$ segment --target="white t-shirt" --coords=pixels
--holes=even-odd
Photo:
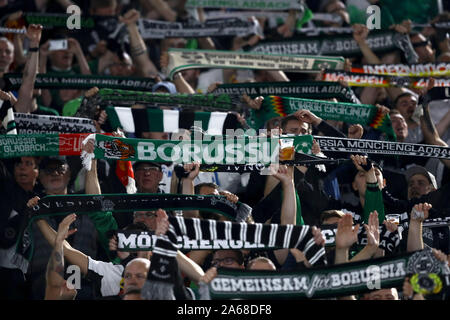
[[[120,290],[120,283],[122,279],[122,275],[125,267],[119,264],[117,266],[110,262],[106,262],[94,260],[90,257],[88,257],[88,270],[95,273],[101,277],[101,292],[102,296],[114,296],[119,294]]]

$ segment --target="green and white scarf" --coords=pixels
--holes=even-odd
[[[45,74],[37,74],[36,79],[34,84],[34,88],[39,89],[74,89],[87,90],[93,87],[115,89],[150,91],[152,90],[152,86],[157,82],[152,78],[128,77],[108,76],[86,75],[67,75],[47,73]],[[8,73],[3,76],[5,82],[5,86],[3,90],[18,90],[22,83],[23,74],[19,73]]]
[[[240,100],[240,96],[224,94],[188,94],[180,93],[176,94],[162,93],[155,93],[135,91],[125,90],[100,89],[99,92],[91,97],[84,97],[79,110],[85,110],[84,113],[88,113],[89,110],[95,110],[97,106],[105,107],[108,106],[131,106],[139,104],[157,107],[179,107],[184,109],[188,108],[196,110],[201,109],[215,111],[240,111],[243,105]]]
[[[365,87],[395,87],[424,88],[428,87],[429,78],[425,78],[404,76],[394,76],[384,75],[368,74],[328,70],[324,72],[322,80],[331,82],[344,81],[350,86]],[[444,78],[435,78],[435,87],[450,87],[450,79]]]
[[[2,125],[6,132],[6,134],[17,134],[16,125],[14,114],[13,106],[11,104],[9,100],[7,101],[0,100],[0,124]]]
[[[372,65],[365,65],[361,67],[353,67],[351,71],[357,73],[372,74],[381,75],[404,76],[420,77],[439,76],[450,76],[450,62],[441,62],[439,63],[415,64],[410,65],[398,64],[394,64],[386,65],[388,64]]]
[[[445,282],[444,277],[448,276],[448,266],[435,258],[431,250],[422,250],[417,252],[362,261],[323,267],[306,268],[300,271],[276,271],[278,272],[228,269],[219,269],[218,274],[209,284],[210,295],[212,299],[294,299],[329,298],[364,293],[379,288],[390,288],[394,287],[401,288],[404,282],[405,277],[415,274],[436,274],[440,281],[441,289]]]
[[[414,156],[430,158],[450,159],[450,148],[441,146],[386,141],[374,140],[356,139],[338,138],[332,137],[314,136],[314,138],[319,144],[321,151],[328,152],[360,153],[377,154],[387,156]]]
[[[302,1],[296,0],[260,0],[256,1],[238,0],[188,0],[185,5],[186,8],[218,8],[225,7],[231,9],[272,10],[276,10],[303,9]]]
[[[145,19],[139,19],[138,23],[139,31],[143,39],[160,39],[177,37],[188,38],[231,36],[236,36],[243,37],[255,34],[264,37],[259,22],[255,19],[251,21],[250,20],[238,17],[233,18],[223,18],[201,22],[192,21],[184,22],[173,22]]]
[[[111,159],[135,161],[187,163],[197,161],[204,164],[253,164],[260,163],[265,164],[278,163],[280,144],[280,139],[276,138],[258,137],[229,138],[220,136],[203,136],[204,140],[186,140],[178,141],[120,138],[97,134],[92,134],[85,139],[95,139],[95,149],[93,154],[82,154],[83,165],[88,169],[92,158],[103,159]],[[305,135],[293,137],[292,145],[295,151],[301,153],[310,154],[312,145],[312,135]]]
[[[247,52],[240,51],[236,52],[232,51],[206,50],[177,49],[172,48],[168,50],[169,60],[168,66],[164,70],[167,76],[173,79],[173,75],[178,72],[183,70],[195,68],[220,68],[243,69],[266,70],[280,70],[294,72],[316,72],[322,69],[329,69],[342,70],[344,67],[344,57],[313,56],[301,55],[277,55]]]
[[[262,127],[266,121],[274,117],[284,117],[297,111],[303,109],[308,110],[320,117],[327,120],[335,120],[350,123],[358,123],[362,125],[367,125],[386,133],[389,138],[395,140],[395,134],[388,114],[383,115],[376,106],[370,105],[343,103],[339,103],[324,101],[288,97],[272,96],[266,96],[260,109],[258,110],[251,110],[251,117],[247,121],[251,127]]]
[[[260,96],[274,95],[278,96],[297,97],[311,99],[321,99],[336,98],[345,100],[345,102],[360,103],[359,100],[351,89],[343,86],[339,83],[334,83],[323,81],[303,81],[301,82],[259,82],[243,83],[221,84],[212,92],[217,94],[228,93],[226,94],[241,95],[245,94],[253,98]]]
[[[249,52],[272,54],[297,55],[335,55],[347,57],[358,56],[362,55],[359,47],[351,34],[334,34],[332,35],[323,35],[314,37],[299,35],[283,40],[278,41],[268,40],[258,42],[256,45],[248,49]],[[387,52],[394,50],[399,49],[394,40],[396,33],[392,31],[376,31],[369,34],[367,41],[370,48],[376,53]]]
[[[52,156],[65,155],[69,156],[74,155],[80,155],[81,151],[82,141],[90,134],[26,134],[22,135],[0,135],[0,159],[7,158],[12,158],[26,156]]]
[[[200,127],[210,135],[219,135],[226,134],[226,129],[234,130],[242,127],[239,122],[236,115],[232,113],[220,112],[205,112],[183,111],[152,108],[137,109],[128,107],[113,107],[109,106],[105,108],[109,121],[113,130],[120,127],[126,132],[131,133],[154,132],[159,132],[178,133],[180,128],[189,130],[195,123],[200,124]]]

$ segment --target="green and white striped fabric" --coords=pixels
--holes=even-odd
[[[130,133],[153,132],[162,132],[175,133],[182,129],[190,129],[193,125],[197,125],[209,134],[214,135],[221,135],[226,133],[226,129],[237,129],[241,127],[236,115],[232,113],[220,112],[200,112],[171,110],[152,108],[148,108],[138,109],[126,107],[116,107],[108,106],[106,109],[110,123],[113,129],[120,127],[126,132]],[[199,121],[199,123],[194,122]]]
[[[6,101],[0,100],[0,121],[6,131],[6,134],[17,134],[16,125],[14,118],[14,111],[10,101]]]

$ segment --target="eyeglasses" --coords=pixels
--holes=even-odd
[[[135,212],[133,216],[135,217],[133,218],[141,218],[145,217],[149,218],[156,217],[156,214],[152,212]]]
[[[216,267],[220,265],[223,265],[228,266],[233,264],[234,263],[239,263],[236,259],[231,257],[226,257],[228,258],[219,259],[215,259],[211,261],[212,266]]]
[[[41,169],[45,174],[49,175],[56,171],[59,174],[64,174],[67,170],[67,166],[65,165],[59,165],[61,166],[51,167],[47,167],[43,169]]]

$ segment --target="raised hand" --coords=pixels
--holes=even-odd
[[[228,201],[232,202],[233,203],[237,203],[239,199],[240,198],[236,195],[228,191],[222,190],[224,191],[220,191],[219,194],[226,197]]]
[[[367,241],[368,241],[367,245],[370,246],[378,247],[380,239],[379,241],[380,236],[379,229],[378,213],[375,209],[375,211],[371,212],[369,216],[368,224],[364,224],[365,232],[366,230]]]
[[[258,110],[260,109],[264,99],[264,97],[260,96],[256,97],[255,99],[251,99],[248,95],[244,94],[242,97],[249,107],[253,109]]]
[[[335,241],[337,249],[348,249],[357,241],[358,237],[358,233],[360,226],[358,223],[353,229],[353,219],[351,214],[345,214],[338,223],[338,226],[336,234],[336,239]]]
[[[354,40],[358,43],[362,42],[366,40],[369,32],[368,28],[365,25],[361,24],[355,24],[351,27],[353,27],[353,36]]]
[[[362,126],[359,124],[352,124],[348,129],[348,138],[355,139],[361,139],[361,138],[363,135],[364,130]]]
[[[64,241],[66,238],[73,234],[78,230],[76,229],[69,230],[70,225],[75,221],[77,217],[76,214],[70,214],[64,218],[59,225],[55,241],[56,243]]]
[[[369,171],[364,169],[362,167],[367,165],[367,156],[357,155],[351,155],[350,157],[353,162],[353,163],[358,171]]]
[[[413,208],[410,215],[411,222],[417,222],[421,223],[422,222],[429,217],[429,211],[432,207],[432,205],[428,203],[419,203],[421,204],[416,204]]]
[[[118,258],[122,260],[123,260],[127,258],[130,254],[129,252],[119,251],[118,252],[117,250],[118,246],[117,238],[114,234],[112,238],[111,236],[108,246],[109,244],[109,250],[112,251],[117,251]]]
[[[42,25],[30,24],[27,29],[26,32],[25,36],[29,39],[31,48],[32,47],[38,47],[40,42],[43,27]]]
[[[323,246],[325,245],[325,240],[321,231],[321,229],[314,226],[312,228],[313,237],[316,245]]]
[[[119,16],[119,21],[127,25],[132,25],[136,23],[139,19],[140,17],[140,13],[136,9],[132,9],[128,11],[122,16]]]
[[[75,55],[82,53],[82,50],[80,45],[78,41],[74,38],[69,38],[67,39],[68,45],[68,51],[74,54]]]
[[[186,172],[189,172],[188,176],[184,179],[187,179],[193,181],[198,175],[200,171],[200,164],[197,162],[192,162],[194,163],[184,164],[183,167]]]
[[[157,227],[156,225],[155,235],[159,236],[162,235],[166,234],[169,228],[169,225],[168,216],[165,210],[161,209],[158,209],[156,212],[157,218],[156,216],[156,221]]]
[[[28,200],[27,205],[28,208],[31,208],[37,205],[39,200],[41,199],[37,196],[34,197]]]
[[[311,124],[315,126],[319,125],[321,123],[322,119],[311,112],[312,111],[306,110],[299,110],[294,113],[294,114],[300,121],[305,122]]]
[[[278,170],[276,170],[276,165],[271,165],[271,168],[273,177],[280,181],[282,184],[286,184],[293,183],[293,167],[291,167],[284,165],[278,165]]]

